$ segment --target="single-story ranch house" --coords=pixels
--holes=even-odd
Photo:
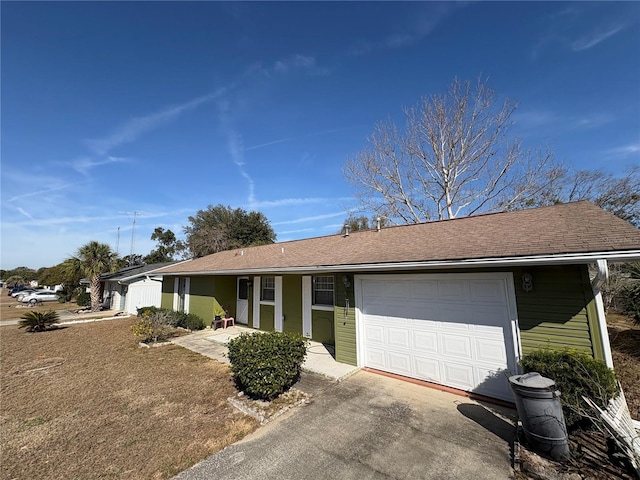
[[[220,252],[166,267],[154,273],[163,275],[162,306],[197,314],[209,322],[221,305],[240,324],[262,330],[296,332],[316,341],[334,345],[337,361],[415,378],[500,399],[512,400],[505,374],[516,374],[521,355],[538,347],[577,348],[612,365],[600,288],[608,276],[607,261],[640,260],[640,230],[586,201],[540,208],[411,225],[387,227]]]

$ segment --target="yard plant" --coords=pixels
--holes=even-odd
[[[570,349],[557,350],[546,348],[542,348],[523,355],[521,365],[525,373],[532,372],[539,372],[542,376],[552,379],[561,393],[561,400],[565,420],[569,429],[577,429],[583,424],[583,420],[591,417],[591,411],[582,397],[583,395],[591,399],[602,408],[606,408],[610,399],[615,398],[618,394],[618,387],[615,374],[603,361],[595,359],[585,353]]]
[[[272,400],[290,388],[299,377],[302,363],[306,356],[307,341],[299,334],[281,332],[243,334],[236,338],[229,341],[228,348],[231,367],[237,386],[250,397],[265,400]]]
[[[182,312],[178,312],[168,309],[153,307],[143,307],[138,309],[138,319],[135,324],[131,326],[134,335],[142,337],[142,342],[146,343],[161,342],[165,341],[177,335],[177,328],[179,327],[191,330],[200,330],[204,328],[204,322],[202,318],[194,314],[189,314]]]
[[[19,324],[19,328],[25,328],[27,332],[41,332],[53,328],[54,325],[59,322],[59,315],[55,310],[50,310],[46,312],[31,311],[22,315]]]

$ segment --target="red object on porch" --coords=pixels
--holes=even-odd
[[[232,325],[230,326],[235,326],[235,322],[233,317],[229,317],[225,318],[220,319],[223,323],[223,328],[227,328],[227,326]]]

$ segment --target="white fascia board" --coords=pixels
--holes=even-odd
[[[211,270],[195,272],[186,271],[163,273],[168,276],[229,275],[271,274],[282,273],[311,274],[326,272],[357,272],[378,271],[417,270],[451,268],[514,267],[514,266],[584,264],[595,263],[599,260],[622,262],[640,260],[640,250],[629,250],[631,251],[599,252],[594,252],[583,254],[569,254],[516,257],[505,257],[459,260],[381,263],[309,266],[266,268],[261,268],[237,270]]]

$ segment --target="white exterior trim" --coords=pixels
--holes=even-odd
[[[256,275],[253,279],[253,317],[252,322],[253,328],[260,329],[260,303],[261,281],[261,277]]]
[[[312,297],[312,277],[306,275],[302,277],[302,314],[303,336],[307,338],[312,338],[312,307],[311,303]]]
[[[282,302],[283,298],[283,281],[282,276],[275,276],[275,297],[274,320],[274,329],[278,332],[283,332],[283,323],[284,319]]]
[[[184,312],[188,314],[189,313],[190,299],[190,277],[186,277],[185,282],[185,295],[184,308]]]
[[[331,311],[332,313],[335,309],[335,307],[334,306],[316,305],[312,305],[312,310]]]
[[[173,301],[173,308],[171,308],[175,311],[177,311],[178,305],[178,299],[179,281],[179,277],[175,277],[174,280]]]
[[[606,317],[602,295],[600,289],[607,280],[609,275],[607,261],[603,259],[598,259],[596,263],[597,271],[596,277],[592,281],[592,290],[594,294],[598,327],[600,334],[605,362],[608,367],[613,369],[614,368],[610,342],[606,321]]]

